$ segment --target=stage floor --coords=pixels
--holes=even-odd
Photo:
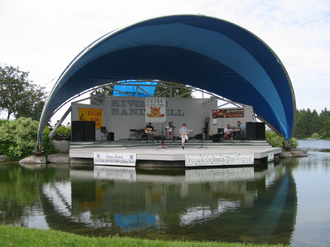
[[[254,160],[258,160],[267,158],[270,152],[277,154],[281,152],[282,148],[275,148],[271,146],[265,141],[226,141],[218,142],[206,141],[202,142],[198,140],[193,141],[189,140],[185,145],[185,149],[182,149],[181,144],[181,140],[177,140],[173,142],[164,141],[164,146],[161,141],[148,142],[144,140],[139,141],[135,140],[118,140],[120,141],[88,142],[71,142],[70,145],[70,153],[69,151],[70,158],[94,158],[94,152],[111,153],[136,153],[136,161],[185,161],[186,154],[207,154],[216,153],[220,154],[243,153],[254,153]]]

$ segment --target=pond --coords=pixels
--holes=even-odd
[[[49,165],[35,169],[14,164],[0,164],[0,224],[59,230],[77,234],[99,236],[117,235],[152,239],[181,240],[204,240],[269,244],[279,243],[296,246],[311,246],[330,245],[330,216],[329,212],[330,202],[330,141],[300,140],[300,146],[310,149],[307,158],[282,159],[274,163],[259,165],[255,167],[242,167],[199,169],[137,169],[133,168],[92,166],[72,167],[68,165]]]

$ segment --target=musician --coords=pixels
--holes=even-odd
[[[149,122],[147,126],[145,128],[145,133],[149,134],[150,136],[151,141],[157,133],[155,131],[154,127],[153,127],[151,122]]]
[[[227,126],[224,130],[224,137],[227,141],[228,140],[230,139],[232,135],[232,131],[230,130],[230,126],[228,123]]]
[[[244,125],[239,121],[237,121],[237,124],[240,130],[237,132],[236,138],[238,139],[242,139],[244,134]]]
[[[170,123],[165,127],[166,132],[166,136],[167,140],[173,140],[174,132],[175,125],[174,127],[172,122],[168,122]]]
[[[203,122],[204,124],[203,131],[205,135],[205,139],[208,140],[209,138],[210,122],[210,118],[208,117],[206,118],[205,118]]]

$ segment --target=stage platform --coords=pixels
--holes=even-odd
[[[144,140],[121,140],[117,141],[110,141],[78,142],[71,142],[70,145],[70,153],[69,151],[70,158],[94,158],[94,152],[105,153],[136,153],[136,161],[175,161],[184,162],[186,155],[193,154],[201,154],[205,155],[210,154],[226,154],[249,153],[254,155],[254,160],[268,159],[270,152],[274,155],[281,152],[281,148],[275,148],[271,146],[265,141],[230,140],[218,142],[193,140],[189,140],[185,145],[185,149],[182,149],[181,144],[181,140],[172,141],[164,141],[164,144],[160,141],[148,142]],[[238,166],[242,164],[234,164]]]

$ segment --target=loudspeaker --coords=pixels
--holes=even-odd
[[[257,123],[256,128],[256,140],[265,140],[265,123],[261,122],[263,123],[257,122],[256,125]]]
[[[71,130],[71,141],[84,141],[84,122],[80,121],[72,121]]]
[[[214,134],[212,140],[214,142],[219,142],[221,137],[221,134]]]
[[[71,132],[71,141],[95,141],[95,121],[72,121]]]
[[[256,123],[254,122],[246,122],[246,140],[256,140],[256,132],[257,128],[256,127]]]
[[[107,141],[114,141],[114,132],[108,132]]]
[[[84,121],[84,141],[95,141],[95,121]]]
[[[247,122],[246,125],[246,139],[249,140],[265,140],[265,123],[257,122]]]

